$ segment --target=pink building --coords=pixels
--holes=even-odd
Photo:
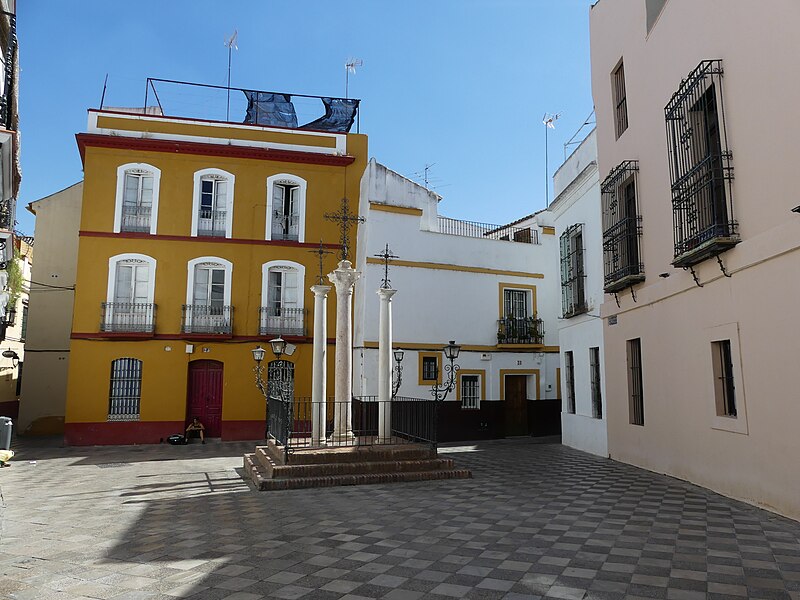
[[[592,84],[597,116],[598,162],[603,206],[605,301],[603,305],[609,455],[613,458],[677,477],[800,519],[800,395],[796,376],[800,359],[800,327],[796,318],[800,296],[800,200],[794,177],[797,168],[800,94],[800,56],[796,34],[800,21],[800,5],[794,0],[599,0],[591,10]]]

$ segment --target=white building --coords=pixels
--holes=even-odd
[[[363,275],[356,285],[354,319],[354,394],[374,396],[377,392],[378,290],[384,276],[383,259],[376,257],[387,245],[398,258],[390,262],[389,277],[392,288],[398,290],[392,301],[394,347],[405,351],[399,396],[431,398],[431,385],[447,377],[442,349],[450,339],[461,345],[456,389],[449,394],[440,412],[440,439],[470,439],[558,432],[557,376],[558,356],[556,320],[559,313],[556,290],[558,285],[557,267],[550,260],[557,242],[551,227],[540,227],[536,215],[512,225],[495,226],[446,218],[438,215],[438,195],[371,160],[362,180],[360,212],[367,222],[359,228],[357,268]]]
[[[559,241],[558,260],[561,270],[561,286],[560,291],[562,319],[558,320],[558,342],[561,358],[562,442],[566,445],[603,456],[608,456],[607,430],[605,416],[603,324],[598,312],[604,298],[603,279],[602,224],[600,186],[597,162],[596,135],[593,130],[554,174],[554,192],[556,197],[549,207]]]

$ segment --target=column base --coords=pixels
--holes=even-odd
[[[327,445],[332,446],[340,446],[353,445],[356,439],[352,431],[341,433],[333,433],[327,441]]]

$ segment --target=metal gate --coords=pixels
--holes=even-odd
[[[290,426],[293,418],[294,376],[294,363],[284,360],[274,360],[269,363],[267,372],[268,420],[267,428],[268,438],[274,439],[276,443],[288,448]]]

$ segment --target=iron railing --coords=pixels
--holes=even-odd
[[[562,295],[562,308],[564,318],[568,318],[587,311],[585,280],[586,276],[585,267],[585,246],[583,238],[583,224],[577,223],[567,228],[560,238],[561,287]]]
[[[272,224],[272,232],[271,236],[273,240],[299,241],[299,233],[300,215],[282,215],[276,214]]]
[[[733,165],[726,132],[722,85],[723,68],[721,59],[703,61],[683,80],[665,108],[665,113],[671,181],[674,233],[674,267],[689,267],[733,247],[739,242],[738,225],[734,218],[732,195]]]
[[[5,200],[0,200],[0,230],[12,231],[16,223],[15,215],[16,207],[16,201],[13,197]]]
[[[151,114],[219,122],[237,122],[252,125],[340,133],[348,133],[353,126],[359,131],[360,100],[352,98],[343,98],[248,89],[155,78],[147,78],[144,99],[145,106],[156,103],[146,111]]]
[[[126,232],[140,232],[149,233],[151,226],[151,216],[152,210],[151,206],[139,206],[127,207],[123,204],[121,219],[120,230]]]
[[[108,419],[110,421],[126,421],[139,420],[141,392],[142,366],[142,360],[127,357],[113,360],[111,366]]]
[[[260,335],[268,335],[277,334],[281,335],[306,336],[306,320],[307,310],[300,308],[262,307],[259,309],[260,317],[260,324],[259,331]]]
[[[0,74],[3,80],[2,91],[0,95],[0,122],[5,130],[16,130],[17,92],[14,85],[15,81],[16,55],[18,42],[16,28],[16,17],[14,13],[0,10],[0,50],[3,54],[3,69]]]
[[[224,237],[226,234],[226,225],[227,211],[223,209],[214,210],[201,208],[199,211],[198,228],[197,235],[207,237]]]
[[[539,244],[538,229],[517,227],[509,225],[500,225],[454,219],[446,217],[438,216],[438,232],[443,234],[460,236],[535,244]]]
[[[184,333],[192,333],[226,335],[232,334],[232,328],[233,306],[225,306],[207,305],[203,304],[201,305],[183,305],[182,309],[183,313],[181,331]]]
[[[148,303],[112,303],[102,302],[101,307],[101,316],[100,331],[107,332],[153,333],[155,329],[156,305]]]
[[[437,426],[436,417],[438,406],[436,400],[405,397],[399,396],[388,402],[380,402],[376,396],[361,396],[352,398],[352,403],[336,402],[334,398],[327,398],[324,408],[325,431],[321,432],[326,440],[331,438],[338,418],[345,420],[352,435],[335,440],[335,447],[388,445],[416,443],[435,446],[437,442]],[[287,453],[316,447],[312,440],[312,420],[314,408],[310,397],[296,397],[289,401],[272,398],[268,399],[268,438],[282,446]],[[391,437],[384,439],[378,437],[379,415],[382,405],[391,413]]]
[[[497,320],[498,330],[497,336],[499,344],[544,344],[544,332],[542,319],[535,317],[524,317],[522,318],[510,317]]]

